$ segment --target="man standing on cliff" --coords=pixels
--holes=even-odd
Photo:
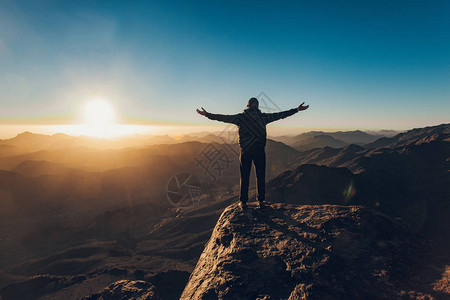
[[[296,108],[276,113],[262,113],[259,107],[259,101],[255,98],[250,98],[248,102],[247,107],[242,113],[231,115],[214,114],[208,112],[202,108],[202,110],[197,109],[198,113],[210,119],[234,124],[238,126],[239,130],[240,160],[240,201],[239,205],[244,211],[247,207],[250,171],[252,162],[254,162],[257,182],[257,198],[260,209],[264,206],[265,194],[265,178],[266,158],[265,154],[266,136],[266,124],[288,117],[296,113],[307,109],[309,105],[303,106],[304,102]]]

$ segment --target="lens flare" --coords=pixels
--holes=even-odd
[[[343,195],[344,197],[346,202],[347,202],[354,196],[355,192],[353,180],[351,180],[349,185],[345,190],[344,188]]]

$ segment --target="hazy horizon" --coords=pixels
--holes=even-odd
[[[80,131],[79,128],[85,126],[82,124],[49,125],[0,125],[0,139],[8,139],[13,138],[22,133],[29,132],[37,134],[52,135],[60,133],[66,134],[72,136],[85,136],[97,138],[112,139],[135,136],[137,135],[150,136],[166,135],[174,137],[184,135],[206,133],[219,133],[224,130],[237,130],[237,127],[233,126],[227,127],[223,125],[208,126],[194,125],[187,126],[179,125],[148,125],[118,124],[114,126],[130,127],[133,129],[130,134],[127,129],[123,134],[118,133],[117,135],[108,137],[91,136],[86,132]],[[413,128],[396,129],[388,128],[372,129],[350,128],[308,128],[304,127],[298,128],[292,128],[280,126],[267,126],[267,132],[268,136],[291,136],[312,131],[334,132],[341,131],[354,131],[358,130],[369,133],[376,133],[384,131],[391,131],[402,132]],[[426,126],[440,125],[438,124],[430,124]]]

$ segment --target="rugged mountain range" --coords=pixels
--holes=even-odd
[[[214,277],[204,277],[205,282],[218,282],[222,275],[238,278],[229,286],[231,293],[247,270],[259,279],[261,269],[253,267],[261,262],[270,278],[286,278],[287,289],[278,291],[296,299],[321,295],[317,289],[327,291],[334,289],[347,296],[349,282],[343,274],[331,275],[339,263],[349,266],[349,276],[360,271],[361,281],[355,286],[353,295],[371,296],[374,291],[366,281],[396,297],[445,299],[450,293],[450,260],[448,256],[450,186],[449,169],[449,124],[411,130],[386,140],[382,139],[368,145],[348,145],[339,149],[327,147],[300,152],[280,142],[267,141],[268,170],[267,199],[274,204],[264,213],[255,209],[249,217],[238,213],[233,205],[227,209],[226,218],[219,218],[226,208],[236,203],[239,180],[237,164],[231,164],[228,170],[215,179],[209,178],[196,164],[195,158],[201,158],[207,146],[224,150],[236,162],[237,145],[194,142],[148,146],[141,148],[103,150],[91,148],[46,149],[27,153],[16,146],[8,145],[9,154],[0,155],[0,194],[2,218],[0,222],[0,295],[5,299],[49,298],[58,299],[76,299],[106,295],[112,291],[132,289],[139,286],[154,286],[161,299],[178,299],[194,270],[208,241],[223,251],[218,257],[224,264],[226,273]],[[166,189],[168,180],[175,174],[187,171],[197,175],[202,183],[202,191],[192,204],[182,209],[174,207],[167,201]],[[255,245],[256,251],[224,246],[231,237],[217,228],[232,228],[233,240]],[[290,271],[281,266],[288,261],[291,249],[310,249],[309,255],[291,260]],[[287,252],[281,254],[282,263],[265,251],[284,244]],[[361,269],[352,269],[352,254],[362,260]],[[299,286],[297,270],[304,270],[302,279],[307,285]],[[369,235],[359,230],[361,226],[373,229]],[[380,268],[399,261],[400,265],[393,268]],[[227,294],[225,283],[224,290],[213,288],[216,293]],[[212,240],[213,236],[223,239],[224,245]],[[249,265],[234,264],[248,259]],[[405,274],[403,279],[396,271]],[[209,257],[215,252],[203,254]]]
[[[304,133],[294,136],[288,136],[274,137],[273,139],[284,143],[294,148],[299,151],[307,151],[313,149],[326,147],[341,148],[351,144],[364,145],[373,142],[382,137],[391,137],[392,131],[386,132],[387,136],[379,133],[373,134],[369,134],[359,130],[355,131],[349,131],[341,132],[343,131],[333,132],[313,131]]]
[[[52,135],[37,134],[29,132],[22,133],[13,138],[0,140],[0,157],[7,155],[34,152],[42,150],[53,150],[73,148],[87,148],[103,150],[108,149],[139,148],[152,145],[171,144],[175,144],[189,142],[215,143],[224,144],[222,143],[234,144],[238,142],[236,127],[227,131],[215,132],[202,132],[178,136],[160,135],[136,135],[114,139],[101,139],[84,136],[72,136],[60,133]],[[333,132],[313,131],[304,133],[294,136],[270,136],[269,139],[281,142],[298,150],[303,151],[328,146],[336,148],[342,147],[351,144],[357,144],[362,145],[373,142],[379,138],[384,137],[392,137],[392,131],[387,131],[384,135],[383,131],[370,134],[357,130],[358,131]]]

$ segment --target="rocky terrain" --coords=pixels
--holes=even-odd
[[[412,236],[405,224],[373,210],[359,206],[317,205],[308,205],[300,206],[284,204],[274,204],[260,211],[253,206],[243,213],[236,205],[229,206],[222,214],[182,294],[181,299],[389,299],[424,299],[432,297],[424,285],[411,281],[411,275],[420,270],[418,254],[426,248],[417,237]]]
[[[450,210],[450,125],[444,124],[438,126],[415,129],[398,135],[389,139],[389,143],[383,142],[383,148],[374,148],[351,145],[340,149],[324,148],[302,153],[297,158],[297,167],[285,172],[268,183],[268,195],[277,201],[298,204],[339,204],[362,205],[376,209],[394,217],[399,217],[407,222],[417,231],[449,240]]]
[[[105,300],[109,299],[126,300],[130,299],[151,300],[161,300],[154,286],[150,283],[145,281],[139,280],[135,281],[127,280],[121,280],[116,282],[115,282],[110,285],[102,291],[84,298],[84,300]]]
[[[26,133],[14,139],[0,142],[0,227],[0,295],[1,299],[100,299],[133,291],[145,296],[146,286],[152,286],[161,299],[179,299],[202,253],[210,243],[214,228],[225,209],[240,242],[255,245],[257,251],[245,249],[237,257],[247,257],[269,274],[280,270],[279,258],[260,259],[266,248],[278,253],[274,247],[306,251],[310,256],[303,261],[303,251],[297,260],[282,253],[276,257],[310,267],[304,274],[312,286],[296,289],[298,277],[286,277],[285,271],[280,273],[287,286],[281,297],[318,294],[316,287],[320,286],[326,291],[335,287],[342,293],[355,289],[355,297],[372,297],[361,290],[373,291],[366,281],[396,297],[447,299],[450,294],[449,224],[450,216],[450,159],[449,124],[437,126],[415,129],[390,138],[385,138],[363,145],[367,136],[359,132],[339,134],[336,138],[358,137],[360,145],[350,144],[342,148],[326,147],[300,152],[282,143],[269,140],[267,146],[267,200],[273,204],[269,210],[243,215],[234,210],[239,188],[239,169],[232,152],[238,148],[236,144],[206,144],[194,141],[163,145],[151,145],[141,148],[113,149],[79,148],[80,141],[57,135],[50,138]],[[202,181],[202,194],[189,207],[178,208],[168,203],[165,191],[169,178],[181,171],[194,172]],[[195,166],[194,157],[199,157],[208,145],[227,152],[234,161],[227,170],[214,180]],[[328,271],[343,262],[346,250],[365,259],[353,265],[361,265],[362,283],[356,278],[354,288],[340,272],[333,278]],[[305,221],[292,212],[303,208],[315,207],[323,215],[310,215],[316,224],[305,228]],[[369,273],[379,271],[370,263],[371,255],[379,257],[381,265],[394,264],[379,275],[380,281],[373,279]],[[232,258],[231,271],[259,275],[261,270],[241,268],[241,260]],[[380,226],[377,235],[369,236],[361,235],[359,222]],[[331,261],[321,267],[320,260],[326,253]],[[322,276],[334,286],[321,286]],[[307,236],[298,241],[300,231]],[[251,189],[251,201],[254,201],[254,189]],[[321,225],[322,217],[330,220]],[[220,244],[225,253],[230,249]],[[276,270],[269,271],[271,263]],[[315,226],[322,229],[315,233]]]

